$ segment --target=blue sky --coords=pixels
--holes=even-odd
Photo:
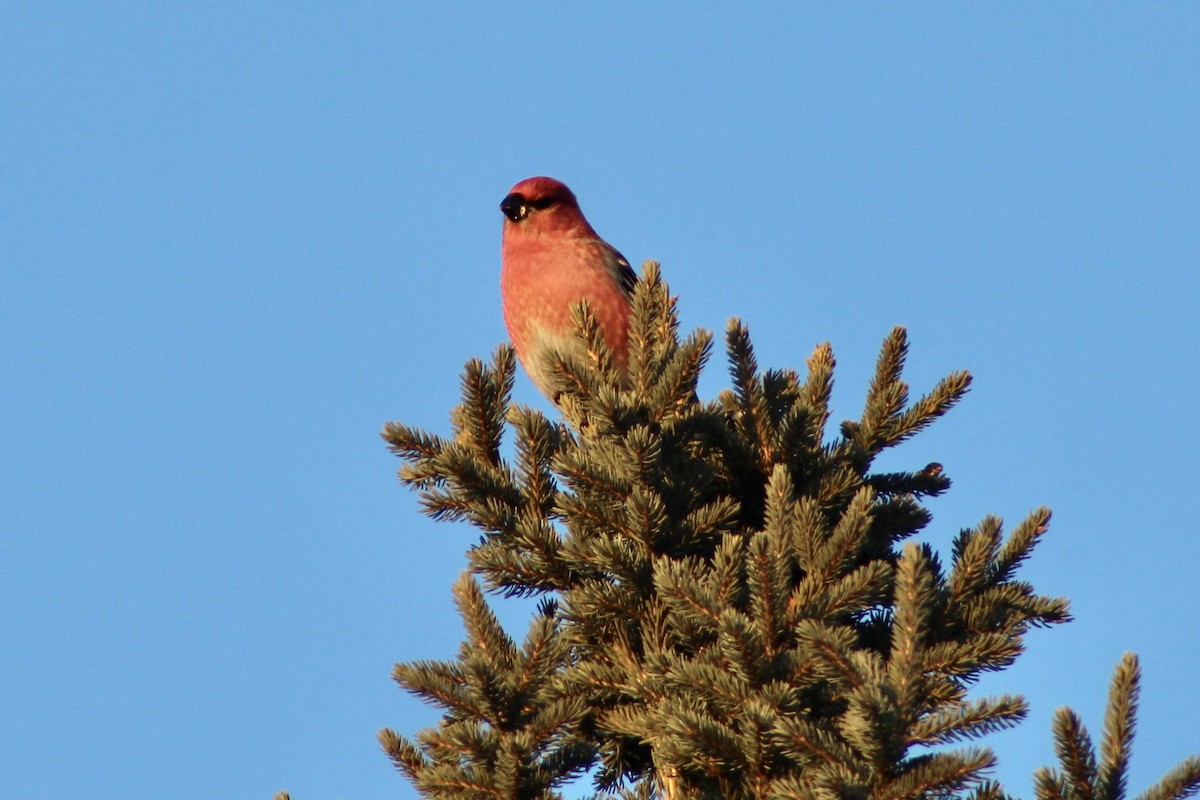
[[[519,178],[548,173],[572,185],[595,228],[635,263],[660,258],[688,329],[747,320],[764,365],[800,367],[816,342],[831,341],[839,361],[835,417],[857,417],[880,341],[894,323],[909,327],[914,392],[959,367],[976,374],[975,390],[950,416],[878,463],[889,470],[941,461],[954,481],[924,538],[940,546],[990,512],[1014,523],[1040,503],[1056,510],[1050,537],[1024,573],[1044,592],[1070,596],[1077,622],[1030,636],[1030,653],[981,689],[1025,692],[1033,710],[1022,727],[992,738],[1009,791],[1031,798],[1031,770],[1052,760],[1048,718],[1063,703],[1078,709],[1098,736],[1109,675],[1123,650],[1138,651],[1146,674],[1132,788],[1138,791],[1200,746],[1194,665],[1200,650],[1200,532],[1195,518],[1200,280],[1200,8],[1192,4],[864,4],[851,7],[634,4],[583,9],[556,4],[268,4],[5,4],[0,36],[0,548],[0,796],[38,798],[264,798],[287,786],[299,800],[415,797],[374,742],[383,725],[411,733],[437,716],[395,688],[388,675],[394,661],[452,656],[463,633],[449,596],[472,531],[423,519],[377,434],[388,419],[446,432],[463,361],[488,354],[505,338],[498,303],[499,200]],[[723,358],[714,359],[701,385],[709,397],[726,384]],[[546,407],[523,376],[516,398]],[[520,635],[524,608],[503,612]]]

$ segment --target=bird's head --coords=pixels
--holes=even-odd
[[[575,196],[565,184],[553,178],[539,176],[525,179],[514,186],[498,206],[506,218],[505,227],[506,233],[517,227],[539,232],[583,227],[588,230],[588,225],[580,210]]]

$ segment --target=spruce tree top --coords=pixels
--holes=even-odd
[[[581,350],[548,356],[543,370],[555,383],[562,422],[510,401],[516,366],[510,347],[500,347],[490,364],[468,362],[450,439],[391,422],[383,436],[404,463],[399,474],[433,518],[466,521],[481,533],[468,555],[469,571],[493,591],[544,598],[521,647],[500,628],[475,577],[466,574],[453,589],[469,633],[456,660],[398,664],[394,675],[403,686],[445,710],[443,721],[410,740],[387,729],[380,735],[388,753],[424,796],[440,798],[558,798],[561,785],[592,768],[598,790],[638,798],[880,798],[958,797],[1001,798],[1004,791],[985,777],[994,757],[986,747],[954,747],[1020,721],[1027,709],[1020,696],[969,699],[968,690],[981,673],[1007,667],[1021,652],[1027,630],[1068,620],[1067,601],[1040,595],[1016,573],[1047,529],[1049,510],[1037,509],[1005,538],[994,516],[958,534],[946,566],[929,546],[908,541],[932,520],[920,500],[947,491],[951,482],[937,463],[903,472],[872,472],[875,457],[925,428],[965,396],[971,377],[955,371],[914,402],[901,376],[908,344],[902,327],[885,338],[861,417],[828,432],[834,359],[828,344],[815,348],[806,371],[759,369],[746,327],[734,319],[725,333],[732,386],[713,401],[700,400],[696,383],[712,347],[707,331],[680,340],[675,305],[655,263],[647,262],[634,295],[626,381],[619,376],[595,319],[584,305],[575,310]],[[1082,756],[1091,744],[1066,722],[1058,733],[1072,742],[1062,773],[1047,771],[1037,779],[1043,800],[1122,800],[1137,666],[1124,666],[1100,761]],[[1186,763],[1146,800],[1182,797],[1200,782],[1200,760]]]

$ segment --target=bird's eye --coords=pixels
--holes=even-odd
[[[530,204],[534,209],[543,210],[550,207],[556,203],[556,199],[552,196],[543,196],[530,202]]]

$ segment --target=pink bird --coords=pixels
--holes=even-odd
[[[548,177],[532,177],[517,183],[499,205],[506,219],[503,224],[501,284],[504,320],[517,356],[538,389],[554,402],[556,393],[544,363],[548,351],[571,352],[582,347],[574,332],[571,309],[576,302],[586,299],[601,328],[619,370],[626,370],[631,296],[637,277],[626,259],[595,232],[582,213],[575,196],[565,184]]]

